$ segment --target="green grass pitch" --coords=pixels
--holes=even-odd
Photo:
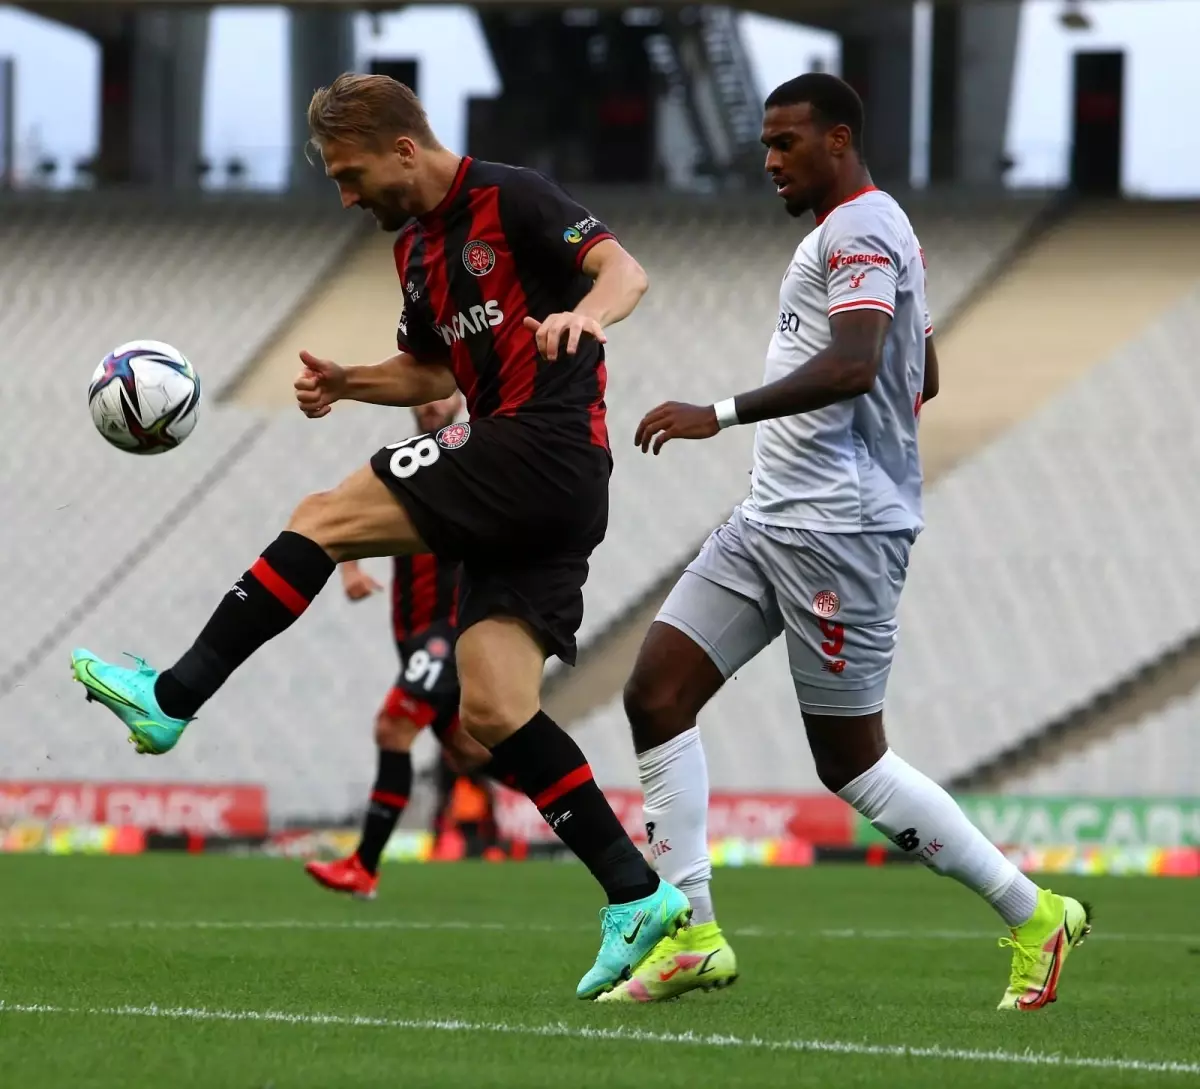
[[[994,916],[965,890],[913,867],[719,871],[713,892],[739,956],[743,978],[730,990],[658,1006],[618,1007],[580,1003],[572,991],[597,950],[599,895],[582,866],[544,863],[390,866],[372,905],[343,900],[312,885],[296,863],[262,859],[157,855],[129,858],[0,856],[0,1083],[22,1089],[208,1087],[223,1089],[366,1089],[370,1087],[786,1087],[1079,1086],[1200,1085],[1200,886],[1182,879],[1061,878],[1053,886],[1094,902],[1097,928],[1067,964],[1057,1005],[1029,1016],[995,1011],[1009,969]]]

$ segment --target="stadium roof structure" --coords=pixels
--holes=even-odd
[[[755,11],[781,18],[799,19],[803,16],[841,17],[854,9],[889,4],[898,8],[911,6],[911,0],[814,0],[744,0],[734,6],[742,10]],[[32,12],[59,16],[67,9],[86,9],[92,14],[98,6],[117,9],[141,6],[163,9],[175,7],[198,7],[196,0],[89,0],[85,5],[76,0],[37,0],[39,2],[19,5]],[[697,6],[695,0],[659,0],[655,4],[631,5],[625,0],[592,0],[586,3],[571,3],[559,0],[473,0],[474,7],[596,8],[680,8]],[[346,7],[355,11],[387,13],[396,10],[396,5],[366,5],[357,0],[289,0],[288,7]],[[933,0],[936,5],[949,6],[990,3],[994,0]],[[223,5],[261,6],[261,0],[221,0]],[[458,0],[421,0],[428,4],[453,4]]]

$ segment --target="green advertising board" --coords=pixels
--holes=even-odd
[[[993,842],[1005,846],[1063,846],[1200,847],[1200,798],[1098,798],[1076,797],[1018,797],[994,795],[963,795],[955,798],[970,818]],[[856,828],[856,842],[863,844],[887,842],[885,838],[859,816]]]

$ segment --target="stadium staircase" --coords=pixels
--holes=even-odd
[[[396,323],[404,307],[393,256],[393,236],[365,228],[354,240],[292,321],[284,323],[251,361],[227,396],[228,402],[253,409],[295,409],[293,382],[298,370],[300,349],[306,349],[317,355],[348,363],[373,363],[396,353]],[[409,426],[406,418],[400,428]]]
[[[762,177],[761,120],[761,97],[739,29],[737,11],[725,6],[686,8],[666,16],[664,28],[677,62],[673,67],[682,72],[689,117],[696,128],[704,154],[698,166],[703,174],[740,177],[743,181],[758,182]]]

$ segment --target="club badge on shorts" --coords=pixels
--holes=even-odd
[[[469,440],[471,429],[469,422],[458,422],[446,426],[439,430],[435,436],[437,444],[443,449],[452,450],[462,447]]]
[[[428,640],[425,647],[426,651],[432,658],[441,659],[448,657],[450,650],[450,645],[447,640],[439,636],[434,636]]]
[[[481,240],[469,240],[463,248],[463,262],[465,267],[473,276],[482,277],[491,271],[495,265],[496,261],[495,253],[491,246]]]
[[[817,593],[813,598],[812,607],[814,614],[827,619],[836,615],[840,608],[840,600],[836,592],[831,590],[824,590]]]

